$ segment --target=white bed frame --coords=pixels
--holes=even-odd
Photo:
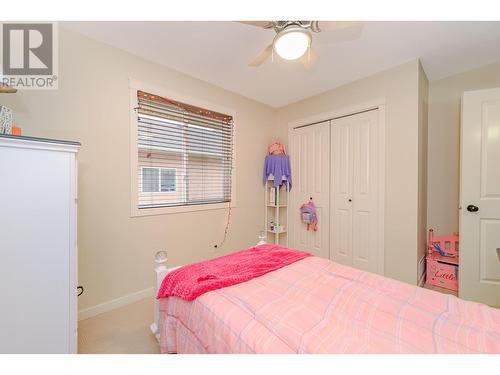
[[[168,273],[173,271],[181,267],[181,266],[174,267],[170,268],[167,267],[168,258],[166,257],[162,259],[155,257],[155,265],[156,283],[154,297],[154,322],[150,326],[151,331],[158,341],[160,337],[159,330],[159,319],[160,315],[159,302],[156,298],[158,292],[162,282],[165,277]],[[265,234],[261,234],[259,237],[258,245],[266,244],[266,239]]]

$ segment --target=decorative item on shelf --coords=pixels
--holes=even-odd
[[[9,85],[0,82],[0,93],[5,93],[9,94],[12,93],[16,93],[17,91],[17,89],[9,86]]]
[[[269,223],[269,230],[273,232],[275,231],[276,227],[276,222],[275,224],[274,220],[271,220]]]
[[[284,225],[275,223],[274,221],[273,221],[269,223],[269,231],[276,234],[276,233],[281,234],[287,231]]]
[[[11,130],[11,134],[17,136],[21,136],[22,134],[22,129],[20,127],[12,126]]]
[[[276,142],[275,142],[268,147],[268,151],[269,155],[285,154],[285,147],[282,143]]]
[[[12,110],[9,108],[5,106],[0,106],[0,134],[11,134],[12,132],[12,121],[13,117]]]
[[[269,188],[269,205],[271,206],[275,206],[277,201],[277,189],[276,187],[273,187]]]

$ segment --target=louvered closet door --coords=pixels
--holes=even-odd
[[[291,163],[292,167],[293,185],[291,193],[291,203],[289,207],[289,219],[292,226],[291,236],[292,242],[290,247],[312,252],[314,255],[329,258],[329,234],[330,196],[329,192],[330,158],[330,121],[321,123],[292,130],[292,136]],[[302,204],[308,201],[311,196],[317,208],[318,222],[318,228],[316,232],[311,229],[307,232],[306,225],[301,222],[299,209]]]
[[[332,120],[331,140],[332,148],[331,198],[332,208],[330,237],[332,259],[337,262],[368,271],[377,272],[378,258],[378,169],[378,110],[363,113]]]

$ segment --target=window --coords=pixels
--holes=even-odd
[[[233,120],[232,116],[197,107],[141,91],[137,91],[137,173],[138,177],[137,186],[138,199],[137,206],[138,210],[164,207],[198,205],[207,205],[231,201],[233,138]]]
[[[176,192],[176,170],[167,168],[143,167],[142,170],[142,193],[167,192]]]

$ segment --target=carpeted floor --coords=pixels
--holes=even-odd
[[[137,302],[78,322],[78,353],[109,354],[138,354],[159,353],[159,345],[148,327],[153,321],[153,298],[147,298]]]

